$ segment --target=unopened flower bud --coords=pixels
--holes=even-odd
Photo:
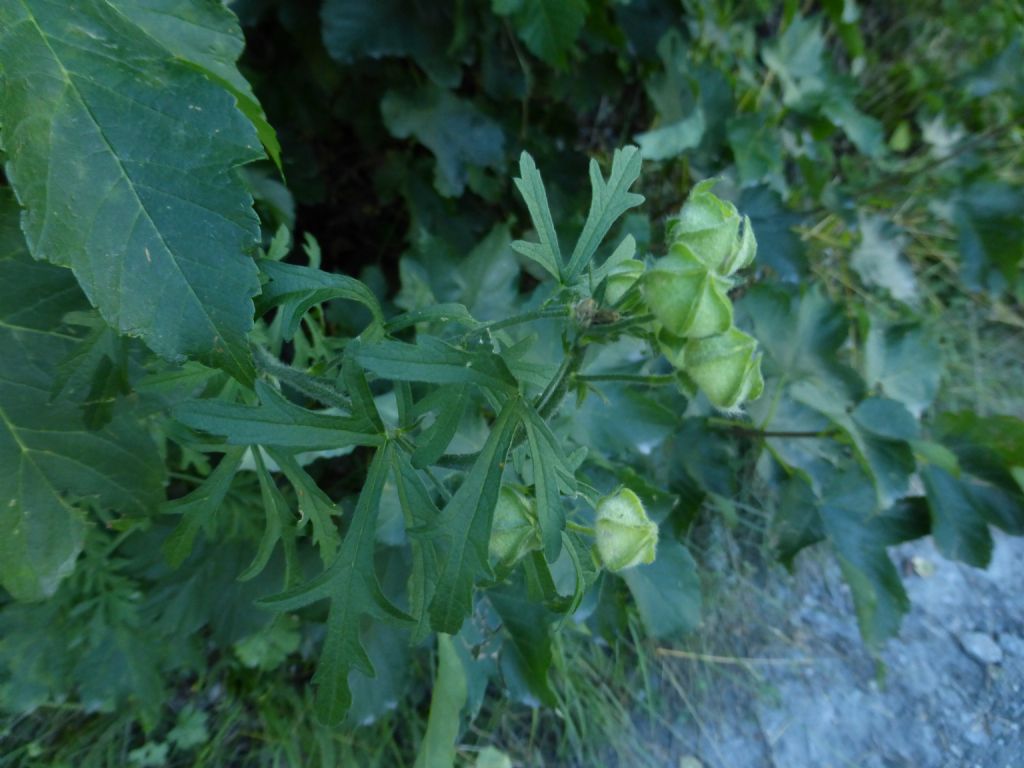
[[[668,332],[677,337],[701,337],[722,333],[732,325],[733,315],[732,306],[727,294],[729,281],[714,273],[684,245],[677,244],[668,255],[658,260],[644,278],[643,286],[645,299],[656,319]]]
[[[529,500],[516,490],[508,486],[503,486],[500,491],[494,514],[489,545],[489,553],[493,562],[501,568],[510,568],[530,551],[538,549],[542,547],[536,516]]]
[[[730,202],[721,200],[711,192],[716,180],[712,179],[701,182],[694,187],[679,214],[668,223],[668,239],[670,243],[687,245],[698,258],[714,271],[726,278],[753,262],[756,252],[756,241],[749,217],[741,217],[735,206]]]
[[[655,560],[658,538],[658,526],[649,519],[641,501],[630,489],[622,489],[617,493],[602,499],[597,506],[596,533],[596,546],[604,567],[610,571],[617,572],[642,564],[650,564]]]
[[[718,270],[721,275],[729,276],[751,264],[756,257],[757,244],[752,225],[748,216],[744,216],[742,231],[737,246],[731,255],[723,261]]]
[[[694,187],[678,215],[669,222],[669,242],[686,244],[710,268],[717,270],[730,258],[737,246],[740,222],[740,217],[734,205],[715,196],[711,190],[717,180],[709,179],[699,183]]]
[[[760,368],[760,357],[755,339],[735,328],[731,328],[728,332],[707,338],[690,340],[687,345],[684,357],[686,373],[707,396],[713,405],[725,411],[736,408],[748,400],[756,399],[761,394],[764,384]]]
[[[641,260],[629,259],[621,262],[613,268],[607,277],[604,298],[604,303],[609,306],[616,304],[644,273],[645,265]]]

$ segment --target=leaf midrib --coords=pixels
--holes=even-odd
[[[18,0],[26,11],[29,20],[60,69],[65,83],[73,92],[95,127],[97,133],[103,141],[121,174],[126,181],[139,208],[146,218],[177,272],[198,306],[205,321],[212,332],[214,344],[222,338],[220,331],[182,269],[169,245],[136,190],[136,181],[128,172],[109,140],[90,106],[72,78],[70,73],[52,46],[48,36],[39,24],[29,4],[24,0]],[[246,361],[238,359],[233,350],[233,345],[223,344],[225,351],[230,354],[239,369],[244,370]],[[119,10],[107,0],[104,4],[127,24],[136,29],[135,24],[121,14]],[[139,30],[148,39],[150,38],[143,31]]]

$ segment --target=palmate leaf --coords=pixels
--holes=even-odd
[[[464,620],[472,611],[472,589],[478,577],[490,573],[488,547],[494,511],[499,492],[504,465],[513,436],[521,418],[520,400],[507,401],[492,427],[487,440],[459,488],[442,510],[439,520],[426,534],[437,543],[440,562],[440,569],[429,608],[433,630],[453,634],[458,632]]]
[[[572,284],[589,264],[602,241],[618,218],[628,210],[642,203],[644,199],[642,195],[629,192],[629,188],[639,177],[642,162],[639,150],[634,146],[627,146],[614,152],[610,177],[605,180],[596,161],[591,159],[590,172],[592,191],[591,206],[583,229],[567,265],[563,265],[556,232],[554,228],[543,183],[532,157],[524,152],[520,159],[520,176],[515,181],[527,207],[541,243],[518,240],[511,245],[514,250],[535,261],[564,284]]]
[[[513,179],[527,207],[531,220],[540,240],[539,244],[518,240],[512,243],[513,250],[535,261],[557,279],[561,279],[562,259],[557,233],[554,226],[545,189],[541,175],[532,157],[525,150],[520,156],[520,177]]]
[[[304,314],[312,307],[334,299],[341,299],[358,303],[366,307],[377,322],[383,323],[383,313],[376,297],[365,284],[354,278],[344,275],[326,272],[318,269],[269,260],[260,260],[260,269],[269,279],[258,300],[258,307],[261,314],[279,305],[283,316],[283,337],[289,341],[294,335]]]
[[[223,368],[246,383],[254,377],[246,337],[253,324],[252,296],[260,291],[256,267],[247,253],[258,241],[259,223],[236,167],[264,157],[256,131],[236,105],[236,95],[205,74],[228,64],[212,51],[197,62],[187,60],[204,37],[168,49],[168,31],[153,21],[152,12],[164,6],[155,2],[88,0],[73,5],[53,0],[1,0],[0,5],[0,120],[7,175],[25,209],[21,223],[34,257],[72,268],[87,296],[111,326],[128,335],[139,336],[157,353],[175,362],[190,357]],[[208,51],[218,50],[224,28],[210,33]]]
[[[601,242],[617,219],[628,210],[644,202],[644,196],[628,191],[632,185],[639,177],[642,163],[639,149],[634,146],[627,146],[614,152],[609,178],[605,180],[596,161],[592,159],[590,163],[590,177],[592,189],[591,205],[585,225],[572,254],[565,272],[565,282],[570,283],[580,275],[589,263]]]
[[[162,511],[167,514],[180,514],[182,518],[178,525],[161,547],[165,557],[172,568],[178,568],[191,553],[197,533],[207,520],[219,510],[230,489],[235,476],[241,464],[245,452],[243,448],[236,448],[226,453],[214,470],[207,476],[201,484],[186,496],[166,503],[162,507]]]
[[[87,430],[79,404],[68,397],[50,401],[58,365],[73,355],[81,340],[69,334],[60,321],[65,311],[83,308],[85,301],[68,270],[33,261],[24,251],[24,242],[17,229],[15,205],[6,193],[0,196],[0,436],[0,583],[17,599],[31,600],[49,597],[73,568],[85,534],[84,518],[76,502],[87,497],[122,514],[141,514],[156,508],[163,496],[164,466],[148,433],[124,408],[115,408],[103,429]]]
[[[550,563],[556,561],[562,546],[562,532],[565,526],[565,510],[561,498],[561,486],[574,491],[574,474],[558,440],[544,421],[531,406],[524,404],[524,425],[532,459],[537,512],[545,556]]]
[[[415,344],[391,340],[368,344],[354,344],[350,347],[353,358],[365,369],[390,380],[452,385],[473,384],[507,394],[515,393],[519,384],[501,357],[491,352],[464,350],[432,337],[420,335]]]
[[[298,448],[309,450],[329,450],[349,446],[375,446],[383,444],[383,438],[366,418],[327,414],[303,408],[290,402],[276,390],[262,382],[256,382],[256,391],[262,403],[258,406],[249,406],[215,400],[193,400],[179,405],[171,411],[178,420],[191,427],[224,437],[232,445],[258,445]]]
[[[393,476],[406,527],[410,534],[412,557],[412,567],[408,587],[410,610],[416,621],[412,636],[412,642],[419,642],[429,635],[430,627],[428,607],[433,598],[436,578],[440,569],[437,545],[433,539],[420,533],[436,525],[440,517],[440,512],[406,454],[397,450],[392,452]]]
[[[342,721],[352,703],[347,674],[355,668],[371,677],[375,672],[360,639],[362,618],[406,622],[412,619],[390,603],[381,590],[374,568],[375,529],[381,495],[389,470],[391,446],[386,446],[376,452],[372,461],[350,525],[338,555],[322,574],[302,586],[259,601],[265,607],[278,611],[293,611],[323,599],[331,600],[326,636],[314,682],[319,687],[315,710],[322,722],[333,725]]]

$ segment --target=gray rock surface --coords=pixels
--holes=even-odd
[[[985,633],[977,632],[968,632],[960,635],[959,640],[964,650],[972,657],[983,664],[999,664],[1003,658],[1003,652],[1001,648],[991,636]]]
[[[764,588],[767,594],[781,596],[774,608],[765,600],[764,616],[747,615],[745,623],[775,622],[759,635],[763,641],[741,649],[748,656],[786,661],[773,663],[750,662],[744,675],[710,671],[704,676],[718,682],[692,706],[698,717],[681,718],[671,740],[652,765],[677,765],[679,756],[693,754],[708,768],[1023,768],[1024,762],[1024,539],[997,535],[992,565],[986,572],[944,559],[927,539],[892,550],[912,603],[899,637],[886,645],[877,664],[859,638],[849,593],[834,562],[820,551],[800,555],[795,576],[772,577]]]

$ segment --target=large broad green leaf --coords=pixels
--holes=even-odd
[[[201,0],[119,0],[116,4],[118,11],[130,19],[176,58],[199,69],[208,77],[234,94],[239,108],[253,124],[266,150],[277,165],[281,166],[279,141],[249,83],[235,65],[245,47],[245,41],[236,16],[221,3]]]
[[[1020,284],[1020,269],[1024,259],[1024,218],[1020,215],[1024,206],[1024,196],[1019,187],[997,182],[978,182],[965,190],[956,201],[954,217],[958,232],[958,244],[962,261],[961,274],[968,287],[985,289],[997,293],[1007,289],[1014,291]]]
[[[374,568],[375,531],[381,494],[389,471],[389,448],[385,447],[375,454],[349,528],[337,557],[321,575],[295,589],[261,600],[261,604],[278,611],[292,611],[324,599],[331,599],[325,640],[314,682],[319,687],[316,705],[317,716],[325,723],[336,724],[343,720],[351,704],[348,674],[354,668],[372,677],[375,671],[360,638],[362,619],[366,617],[379,620],[410,621],[409,617],[390,603],[381,590]]]
[[[449,197],[462,195],[471,167],[500,168],[504,161],[505,136],[500,124],[483,113],[471,102],[455,96],[449,91],[429,83],[413,93],[388,92],[382,100],[381,109],[385,125],[393,136],[403,139],[414,137],[434,154],[436,159],[435,186],[441,194]]]
[[[115,408],[109,421],[99,430],[87,429],[79,402],[67,396],[51,401],[57,367],[74,354],[81,342],[60,323],[64,312],[85,307],[84,298],[67,270],[31,260],[16,227],[16,210],[8,194],[0,196],[0,430],[0,566],[0,584],[18,599],[32,600],[48,597],[72,570],[83,541],[86,525],[78,503],[88,499],[123,514],[143,514],[156,508],[162,498],[164,475],[162,462],[146,430],[124,408]]]
[[[702,605],[700,580],[696,564],[689,552],[682,544],[671,539],[667,539],[659,544],[655,561],[649,565],[642,565],[625,571],[620,574],[625,581],[636,602],[641,619],[649,635],[656,638],[665,638],[695,629],[700,624]]]
[[[22,223],[33,256],[72,268],[87,296],[111,326],[126,334],[142,337],[155,352],[176,362],[190,356],[223,368],[245,382],[253,377],[246,337],[253,324],[252,296],[259,292],[256,267],[247,252],[256,246],[260,228],[250,198],[235,168],[263,156],[256,130],[237,107],[235,95],[205,74],[203,64],[184,60],[185,50],[170,50],[123,10],[136,3],[84,0],[73,7],[50,0],[0,1],[0,114],[8,176],[25,210]]]
[[[455,86],[459,79],[459,68],[446,53],[453,35],[452,2],[448,0],[325,0],[321,10],[323,42],[330,56],[340,63],[347,64],[362,58],[411,57],[440,85]]]
[[[916,301],[918,295],[917,280],[912,268],[902,255],[907,239],[906,235],[896,230],[885,217],[861,212],[859,218],[861,241],[851,255],[849,263],[865,283],[888,291],[895,299],[910,303]]]
[[[784,183],[784,161],[779,133],[760,113],[737,115],[729,120],[727,126],[728,139],[735,160],[741,183],[745,186],[768,180],[780,189]],[[759,241],[761,241],[761,230],[755,225]],[[745,213],[749,213],[740,206]]]
[[[515,431],[520,421],[519,400],[511,400],[504,407],[492,427],[486,443],[459,488],[444,508],[438,520],[427,532],[437,543],[441,566],[430,607],[431,624],[435,631],[455,634],[472,610],[472,591],[477,577],[490,573],[488,548],[495,505],[497,501],[504,464]]]
[[[777,376],[789,382],[805,380],[815,381],[834,391],[837,397],[849,397],[857,393],[856,374],[837,360],[836,351],[842,348],[848,334],[847,319],[841,308],[831,302],[816,289],[804,292],[761,284],[754,287],[736,305],[736,321],[738,325],[752,324],[754,334],[765,351],[764,371],[766,376]]]
[[[552,707],[557,701],[548,681],[548,675],[552,664],[551,627],[555,615],[530,595],[524,578],[518,577],[511,582],[488,591],[487,597],[501,618],[503,627],[512,639],[512,647],[505,646],[502,653],[513,653],[517,655],[520,669],[533,694]]]
[[[932,533],[937,547],[948,558],[961,560],[977,567],[986,567],[990,560],[993,547],[993,542],[982,507],[975,502],[970,485],[963,482],[939,466],[927,466],[920,472],[926,490],[928,506],[932,520]]]
[[[642,155],[646,159],[657,161],[670,159],[676,157],[700,144],[705,132],[705,121],[703,112],[698,109],[682,120],[655,128],[634,136]]]
[[[821,500],[820,515],[824,531],[837,556],[844,576],[851,589],[862,636],[870,646],[876,647],[897,632],[903,615],[909,608],[909,602],[898,572],[887,554],[886,547],[895,542],[886,518],[877,514],[878,507],[871,485],[860,471],[848,470],[836,474],[826,488]]]
[[[779,193],[767,186],[758,186],[744,189],[737,203],[738,208],[749,217],[758,242],[757,260],[759,265],[769,267],[777,273],[780,279],[790,282],[797,282],[809,269],[804,243],[792,228],[803,220],[801,216],[786,208]]]
[[[864,377],[871,388],[880,390],[886,397],[900,401],[913,414],[918,417],[931,405],[937,394],[943,371],[942,351],[931,334],[918,324],[890,324],[873,315],[864,348],[863,363]]]
[[[825,56],[826,42],[818,21],[797,15],[777,39],[763,49],[762,56],[766,65],[779,79],[782,86],[784,104],[797,110],[811,114],[820,113],[843,131],[860,152],[874,157],[884,150],[884,135],[881,124],[873,118],[859,111],[853,102],[854,87],[850,79],[842,77],[835,71]]]
[[[1018,481],[1024,462],[1024,420],[1004,415],[984,417],[969,411],[943,414],[937,418],[933,426],[934,437],[956,454],[961,471],[960,487],[974,511],[992,523],[1015,535],[1024,535],[1024,489]]]
[[[438,634],[438,668],[433,688],[426,732],[413,768],[449,768],[455,765],[456,757],[455,749],[461,726],[461,714],[469,696],[466,671],[454,645],[453,639],[450,635]]]
[[[588,10],[586,0],[493,0],[492,5],[497,13],[511,16],[515,29],[529,50],[550,65],[558,69],[565,69],[576,40],[582,29]]]
[[[794,385],[791,390],[794,399],[824,415],[844,432],[851,442],[862,465],[868,473],[877,491],[880,506],[885,509],[909,493],[911,476],[917,466],[908,441],[916,436],[916,423],[910,413],[899,403],[893,400],[869,399],[859,404],[853,412],[849,412],[849,404],[816,381],[803,381]]]

